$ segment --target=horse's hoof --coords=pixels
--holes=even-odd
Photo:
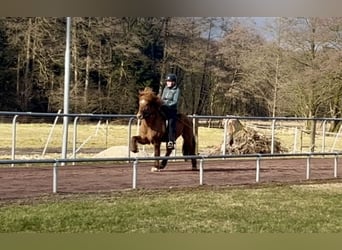
[[[131,149],[131,152],[136,153],[140,152],[139,151],[138,149]]]
[[[152,167],[151,170],[151,172],[160,172],[160,169],[156,167]]]

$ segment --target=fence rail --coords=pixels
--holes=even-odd
[[[342,155],[339,153],[298,153],[296,154],[259,154],[237,155],[223,155],[217,156],[195,155],[191,156],[149,157],[140,157],[130,158],[126,157],[118,158],[101,158],[63,159],[38,159],[16,160],[0,160],[0,165],[7,164],[51,164],[53,173],[52,193],[58,193],[58,167],[65,163],[76,162],[80,163],[85,162],[89,163],[94,162],[118,162],[127,161],[132,163],[132,189],[136,189],[137,185],[138,171],[137,171],[139,162],[155,160],[161,160],[165,159],[172,160],[178,160],[195,159],[200,161],[199,168],[199,185],[204,185],[204,165],[205,161],[209,161],[211,159],[225,160],[230,159],[253,159],[256,161],[255,176],[256,183],[260,182],[260,172],[261,164],[263,159],[280,159],[305,157],[307,159],[306,172],[306,179],[309,180],[310,176],[311,158],[319,156],[329,156],[334,158],[333,171],[333,177],[338,178],[338,158]]]
[[[338,159],[342,153],[338,151],[331,150],[330,152],[325,152],[325,147],[326,125],[327,121],[341,121],[342,119],[324,118],[309,118],[287,117],[249,117],[227,116],[213,116],[189,115],[195,123],[201,120],[215,119],[222,120],[224,126],[223,137],[223,143],[226,143],[227,129],[227,119],[270,121],[272,141],[272,145],[274,145],[276,123],[280,121],[322,121],[322,152],[304,152],[297,153],[294,149],[292,153],[253,154],[237,155],[229,155],[223,150],[220,155],[211,155],[199,154],[191,156],[149,157],[131,157],[130,152],[127,152],[127,157],[91,158],[76,158],[77,122],[80,117],[103,119],[123,119],[128,120],[128,133],[127,144],[129,149],[132,128],[132,124],[135,119],[135,115],[117,115],[95,114],[72,114],[50,113],[14,112],[8,112],[0,111],[0,117],[7,116],[12,117],[12,152],[11,159],[4,159],[0,160],[0,165],[9,164],[13,166],[16,164],[51,164],[53,171],[53,193],[58,193],[58,167],[66,163],[103,162],[116,162],[123,161],[132,163],[133,172],[132,177],[132,189],[137,188],[137,170],[139,162],[145,161],[169,159],[170,160],[176,160],[195,159],[199,161],[199,185],[203,185],[204,181],[204,163],[211,159],[219,159],[223,160],[232,159],[242,159],[251,158],[256,160],[256,167],[255,171],[256,175],[255,179],[258,183],[260,179],[260,167],[262,160],[270,157],[279,159],[284,158],[306,157],[307,161],[306,174],[306,178],[310,179],[310,159],[317,156],[334,157],[333,174],[334,179],[338,177]],[[73,157],[65,159],[64,158],[48,159],[16,159],[16,138],[17,140],[16,128],[17,120],[20,116],[43,117],[61,117],[66,116],[75,118],[73,124],[74,129],[73,146]],[[333,149],[341,132],[340,130],[335,136]],[[295,131],[295,141],[298,139]],[[44,152],[46,151],[46,147],[44,147]]]
[[[302,121],[315,121],[314,126],[317,126],[317,122],[321,122],[321,132],[316,130],[316,128],[309,131],[305,129],[301,129],[296,126],[292,127],[287,123],[283,130],[293,130],[293,134],[292,153],[303,152],[306,148],[312,152],[316,151],[325,152],[333,152],[341,150],[337,146],[338,139],[340,138],[341,133],[341,129],[336,133],[327,132],[327,121],[342,121],[342,119],[326,118],[311,118],[289,117],[250,117],[228,116],[206,116],[193,114],[188,116],[197,124],[203,124],[203,121],[221,120],[221,124],[223,125],[222,137],[222,145],[227,145],[227,123],[228,119],[237,119],[241,121],[260,122],[264,123],[259,129],[263,131],[269,127],[271,140],[271,153],[273,153],[276,134],[277,131],[284,126],[280,123],[287,122]],[[73,123],[72,149],[71,158],[76,159],[79,151],[91,137],[90,135],[81,145],[77,147],[77,135],[79,118],[87,118],[99,121],[97,125],[98,126],[102,120],[106,120],[108,128],[108,119],[127,121],[127,144],[129,149],[130,144],[130,140],[132,133],[132,126],[136,120],[135,114],[123,114],[119,115],[115,114],[75,114],[49,113],[19,112],[14,112],[0,111],[0,118],[6,117],[10,117],[12,120],[11,157],[12,161],[16,159],[17,151],[17,121],[19,117],[55,117],[53,127],[57,122],[57,118],[66,116],[74,118]],[[311,141],[305,145],[303,143],[303,134],[309,134],[314,134],[317,138],[310,138]],[[50,131],[43,150],[42,155],[43,157],[45,155],[52,131]],[[327,139],[327,138],[335,137],[329,148],[327,145]],[[222,147],[221,154],[226,155],[226,147]],[[315,145],[319,138],[321,148]],[[131,156],[130,151],[127,149],[127,157]],[[197,141],[199,137],[198,134],[196,134]],[[199,132],[194,129],[194,133]],[[202,142],[198,141],[197,145]],[[97,134],[98,129],[97,127],[96,132]]]

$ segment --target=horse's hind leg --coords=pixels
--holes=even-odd
[[[166,160],[165,158],[164,160],[162,160],[160,168],[163,169],[165,168],[168,162],[167,158]],[[167,157],[171,155],[172,151],[173,150],[166,147],[166,152],[165,156]]]
[[[191,159],[192,163],[192,170],[197,170],[197,160],[195,159]]]

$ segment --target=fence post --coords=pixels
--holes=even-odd
[[[79,116],[75,117],[73,125],[73,159],[76,159],[76,154],[77,138],[77,124],[79,117],[77,117]],[[75,165],[75,162],[73,162],[72,165]]]
[[[259,154],[256,161],[256,182],[258,183],[260,179],[260,163],[261,155]]]
[[[338,155],[339,154],[335,153],[334,164],[334,178],[337,178],[337,173],[338,175],[337,171],[338,161]]]
[[[317,123],[315,119],[313,119],[311,123],[312,125],[311,129],[311,133],[310,152],[315,152],[315,144],[316,128],[316,123]]]
[[[109,126],[109,122],[107,118],[106,120],[106,126],[105,135],[106,133],[105,140],[105,146],[107,150],[108,148],[108,140]]]
[[[16,122],[18,115],[15,115],[12,121],[12,155],[11,159],[14,160],[15,160],[16,143]],[[14,167],[14,165],[12,162],[11,166]]]
[[[306,172],[306,179],[309,180],[310,176],[310,161],[311,155],[308,155],[307,159]]]
[[[193,133],[195,136],[195,140],[196,146],[195,151],[195,155],[198,155],[198,119],[195,118],[196,114],[193,114]]]
[[[272,121],[272,127],[271,136],[272,134],[271,141],[271,154],[274,154],[274,148],[275,132],[275,125],[276,121],[274,118]]]
[[[136,189],[137,179],[137,171],[138,159],[136,159],[133,163],[133,176],[132,185],[132,189]]]
[[[326,139],[325,141],[326,137],[326,132],[325,134],[326,130],[326,126],[327,120],[325,120],[323,121],[322,132],[323,133],[322,140],[322,149],[321,149],[324,154],[325,150],[325,145]]]
[[[227,128],[228,120],[230,119],[226,118],[224,122],[224,130],[223,145],[222,154],[225,155],[226,153],[227,137]]]
[[[53,192],[54,194],[57,193],[58,183],[58,162],[55,162],[53,166]]]
[[[200,160],[200,170],[199,168],[200,172],[199,170],[200,174],[200,185],[203,185],[203,165],[204,159],[203,156]]]

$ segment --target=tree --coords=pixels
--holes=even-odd
[[[0,109],[9,111],[12,110],[17,110],[16,93],[15,85],[11,83],[15,82],[16,72],[15,64],[16,60],[15,55],[16,57],[15,49],[11,48],[10,44],[8,42],[8,38],[5,32],[4,20],[0,20],[0,84]]]
[[[269,88],[265,87],[264,80],[264,76],[255,71],[260,66],[260,62],[264,62],[264,55],[260,51],[265,42],[258,34],[246,26],[237,21],[235,21],[232,25],[230,30],[221,42],[219,46],[219,52],[221,56],[222,65],[220,70],[221,78],[221,84],[225,91],[226,100],[229,104],[228,112],[231,114],[235,114],[268,115],[268,110],[265,103],[264,90]]]
[[[272,27],[273,36],[266,39],[252,26],[240,18],[186,17],[74,17],[72,27],[70,111],[78,113],[132,113],[136,111],[138,90],[150,85],[156,92],[161,92],[163,86],[162,81],[166,73],[176,73],[182,93],[180,100],[180,111],[189,114],[276,116],[320,116],[341,117],[342,102],[341,66],[341,18],[275,18]],[[1,93],[8,96],[4,108],[23,111],[55,112],[63,107],[65,34],[65,18],[25,17],[27,18],[0,18],[1,42],[0,67],[2,80]]]

